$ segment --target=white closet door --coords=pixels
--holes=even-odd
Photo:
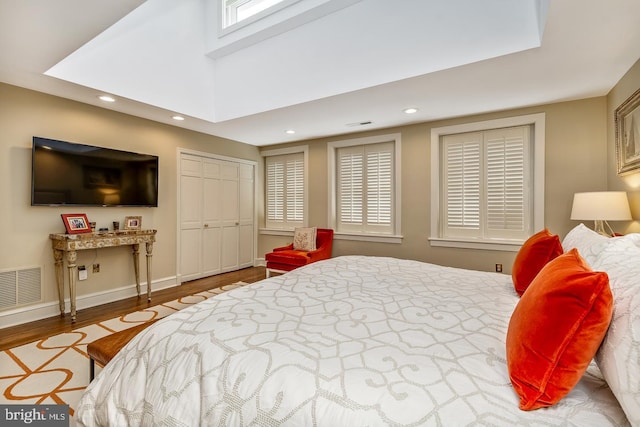
[[[239,169],[239,260],[238,260],[240,268],[248,267],[253,265],[254,231],[254,166],[246,164],[240,164]]]
[[[183,153],[180,160],[180,187],[179,214],[180,228],[179,273],[179,278],[182,282],[234,270],[253,265],[255,238],[254,215],[254,165]]]
[[[203,159],[203,166],[204,170],[203,177],[203,225],[202,233],[203,239],[201,259],[202,257],[202,275],[207,276],[219,273],[221,269],[221,210],[220,199],[221,195],[220,172],[220,166],[219,162],[209,159]]]
[[[202,162],[200,158],[194,156],[182,155],[180,165],[181,169],[180,184],[180,267],[181,281],[185,281],[200,277],[201,267],[201,257],[202,235],[201,231],[202,227],[201,213],[202,209]]]
[[[222,212],[222,271],[230,271],[238,268],[239,252],[239,164],[230,162],[221,162],[221,176],[222,196],[220,200]]]

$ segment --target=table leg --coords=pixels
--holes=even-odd
[[[138,298],[140,295],[140,284],[139,261],[139,244],[133,244],[132,246],[132,250],[134,267],[134,271],[136,283],[136,287]]]
[[[53,249],[53,253],[55,262],[55,274],[58,294],[59,300],[59,306],[62,318],[65,313],[64,288],[64,280],[63,259],[64,251],[57,249]]]
[[[69,281],[69,286],[71,313],[71,319],[74,323],[76,319],[76,291],[77,269],[76,261],[77,259],[77,251],[68,251],[67,254],[68,269]]]
[[[146,242],[146,256],[147,278],[147,293],[148,301],[151,301],[152,277],[151,270],[152,272],[152,262],[153,242]]]

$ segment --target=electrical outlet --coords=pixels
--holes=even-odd
[[[85,280],[88,278],[88,273],[85,266],[83,265],[79,266],[78,267],[78,278],[80,281]]]
[[[501,273],[503,270],[502,264],[498,263],[496,264],[495,265],[495,271]]]
[[[100,271],[100,264],[93,264],[93,273],[99,273]]]

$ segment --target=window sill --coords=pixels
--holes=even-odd
[[[429,237],[428,239],[432,247],[445,247],[458,248],[475,249],[518,252],[524,242],[509,240],[485,240],[487,241],[457,239],[433,237]]]
[[[288,229],[284,229],[266,228],[263,228],[259,229],[259,234],[262,235],[266,235],[287,236],[293,236],[294,232],[294,228]]]
[[[389,235],[367,234],[339,233],[335,232],[334,235],[334,240],[342,240],[361,241],[370,242],[389,243],[398,244],[402,243],[403,235]]]

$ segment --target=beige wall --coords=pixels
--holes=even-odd
[[[636,220],[630,223],[620,223],[618,226],[623,228],[624,232],[640,232],[640,224],[638,221],[640,218],[640,173],[635,173],[619,177],[617,174],[617,166],[615,148],[615,119],[614,121],[615,109],[619,106],[634,93],[640,89],[640,59],[633,66],[610,92],[607,98],[607,132],[608,176],[608,189],[613,190],[622,190],[627,191],[629,198],[632,215]]]
[[[254,161],[259,160],[258,149],[249,145],[214,137],[76,102],[0,83],[0,197],[2,204],[0,211],[0,233],[2,240],[0,247],[0,271],[26,267],[42,266],[45,301],[57,301],[52,255],[48,238],[49,233],[66,231],[59,214],[83,212],[100,227],[110,226],[113,220],[122,221],[126,215],[142,215],[143,227],[158,229],[157,242],[154,248],[153,271],[154,280],[173,280],[176,274],[176,243],[177,149],[183,148]],[[82,207],[76,208],[30,206],[31,164],[32,136],[37,136],[159,155],[159,208]],[[95,274],[89,273],[89,279],[78,283],[78,296],[112,289],[133,284],[133,268],[128,247],[78,252],[78,264],[101,263],[101,273]]]
[[[573,194],[578,191],[605,190],[607,186],[606,136],[607,132],[606,112],[607,104],[605,96],[578,101],[559,103],[542,106],[427,123],[337,137],[319,139],[301,142],[309,146],[310,180],[310,225],[327,226],[328,206],[327,169],[327,142],[378,134],[401,133],[402,142],[402,233],[404,237],[401,244],[361,242],[338,240],[334,242],[334,255],[357,254],[393,256],[473,269],[493,271],[497,262],[503,264],[504,272],[510,272],[515,252],[491,251],[431,247],[427,239],[430,221],[430,134],[431,128],[536,113],[546,113],[546,131],[545,224],[551,231],[563,236],[577,223],[569,219]],[[278,236],[260,236],[258,252],[261,256],[273,247],[289,242],[290,238]]]
[[[158,240],[154,250],[153,278],[171,280],[176,274],[176,218],[177,148],[185,148],[259,162],[257,181],[262,186],[259,148],[150,121],[0,83],[0,194],[4,202],[0,212],[0,230],[3,240],[0,250],[0,271],[25,267],[42,266],[46,302],[56,300],[51,250],[47,235],[52,232],[64,232],[60,213],[84,212],[101,227],[130,215],[143,215],[143,227],[159,229]],[[615,173],[613,110],[640,86],[640,61],[621,79],[608,96],[406,126],[390,129],[298,142],[309,146],[310,225],[327,226],[328,204],[327,169],[327,142],[356,137],[399,132],[402,136],[402,232],[404,238],[401,244],[370,243],[336,240],[333,255],[353,254],[386,255],[475,269],[493,271],[495,263],[502,263],[508,273],[516,253],[443,248],[432,248],[428,243],[430,171],[430,129],[435,127],[536,113],[546,113],[545,225],[563,237],[577,222],[568,219],[574,192],[613,189],[624,189],[630,192],[635,217],[640,218],[640,173],[621,179]],[[30,207],[31,139],[33,135],[153,154],[160,156],[160,195],[158,208],[84,208]],[[89,265],[95,262],[101,263],[101,272],[80,283],[78,289],[79,296],[133,284],[133,268],[128,261],[127,248],[111,248],[105,250],[80,252],[78,263]],[[257,253],[260,258],[272,248],[290,241],[290,237],[260,235]],[[613,224],[618,231],[638,230],[638,224]],[[262,202],[258,199],[259,225],[263,222]]]

